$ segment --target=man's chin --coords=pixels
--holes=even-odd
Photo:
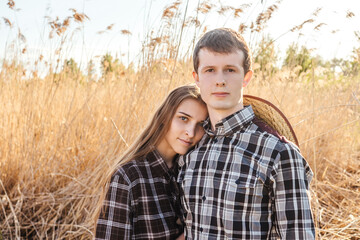
[[[243,104],[239,104],[234,106],[235,105],[225,104],[219,104],[217,105],[213,105],[209,106],[208,104],[208,110],[211,111],[221,112],[234,113],[242,109],[243,108]]]

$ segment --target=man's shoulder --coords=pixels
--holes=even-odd
[[[282,135],[275,129],[269,125],[269,124],[262,120],[256,117],[252,120],[252,123],[256,126],[257,130],[258,131],[262,132],[266,132],[277,138],[280,142],[287,143],[291,142],[285,137],[287,136]]]
[[[275,130],[269,126],[260,121],[256,120],[250,123],[247,127],[237,131],[233,132],[233,135],[227,136],[221,136],[227,138],[231,138],[241,140],[239,141],[234,141],[241,145],[241,141],[250,141],[258,143],[256,144],[261,144],[267,147],[273,148],[275,150],[281,151],[289,148],[293,148],[299,150],[297,146],[293,142],[289,141],[286,137],[281,135]],[[207,134],[204,135],[197,145],[194,146],[189,152],[179,158],[185,157],[191,155],[197,154],[200,152],[206,151],[209,145],[216,141],[217,136],[211,137]]]
[[[248,129],[247,129],[250,134],[253,134],[262,138],[262,143],[266,144],[273,145],[275,150],[281,151],[289,149],[295,149],[295,150],[300,152],[300,151],[297,145],[286,138],[286,136],[281,135],[278,131],[273,128],[266,123],[261,120],[257,118],[255,118],[250,125]]]

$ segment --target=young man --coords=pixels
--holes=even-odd
[[[292,143],[283,143],[280,139],[258,127],[253,121],[255,116],[251,106],[243,106],[243,89],[249,82],[252,76],[250,50],[241,35],[230,29],[221,28],[208,32],[200,39],[195,48],[193,57],[194,63],[193,77],[208,108],[209,118],[204,124],[206,133],[195,149],[179,159],[181,169],[178,180],[183,190],[182,203],[185,213],[185,236],[190,239],[315,239],[314,225],[307,192],[312,176],[311,170],[305,159],[301,155],[298,148]]]

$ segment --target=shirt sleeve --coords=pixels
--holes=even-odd
[[[313,174],[308,164],[297,149],[290,144],[285,144],[285,149],[279,153],[276,166],[275,182],[274,187],[275,223],[274,223],[276,231],[280,236],[281,239],[315,239],[315,229],[311,209],[309,195],[308,196],[309,185]]]
[[[120,170],[116,173],[115,173],[111,179],[110,185],[97,223],[96,230],[95,239],[99,240],[104,239],[131,239],[132,229],[132,214],[131,201],[132,197],[130,185],[130,182],[124,173]]]

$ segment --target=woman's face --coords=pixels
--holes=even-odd
[[[204,133],[202,125],[203,121],[207,118],[208,115],[207,110],[205,105],[193,99],[184,99],[179,106],[176,111],[171,121],[171,124],[169,129],[165,136],[161,141],[157,148],[161,155],[167,159],[171,159],[177,154],[184,154],[200,140]]]

